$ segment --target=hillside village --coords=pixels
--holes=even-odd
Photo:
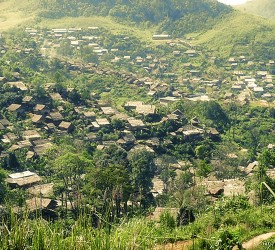
[[[235,8],[215,0],[158,0],[149,2],[144,0],[38,0],[5,0],[0,2],[0,136],[0,249],[54,249],[139,250],[182,249],[204,250],[245,249],[265,250],[274,248],[275,224],[274,210],[275,186],[275,57],[275,21],[248,13],[259,4],[257,13],[268,18],[273,7],[272,0],[258,1]]]
[[[2,57],[11,50],[22,57],[34,55],[39,56],[44,60],[49,60],[53,51],[76,55],[82,48],[87,48],[92,57],[90,62],[61,60],[62,65],[69,75],[82,74],[88,76],[98,75],[104,77],[112,76],[119,80],[118,85],[128,85],[135,89],[141,89],[147,95],[145,99],[129,96],[122,104],[102,99],[103,93],[109,93],[113,87],[107,87],[95,92],[91,92],[86,100],[80,99],[79,89],[78,85],[61,87],[56,83],[46,83],[42,85],[42,97],[37,95],[37,89],[26,81],[19,71],[11,73],[10,78],[2,75],[0,79],[2,91],[10,91],[16,93],[17,101],[11,102],[2,108],[2,117],[0,121],[1,134],[2,160],[18,151],[23,152],[26,161],[34,161],[44,156],[55,144],[58,137],[68,135],[76,140],[95,145],[97,150],[103,150],[113,145],[121,147],[127,151],[144,150],[159,156],[180,144],[189,143],[196,145],[205,140],[216,142],[221,141],[219,128],[207,126],[196,117],[187,118],[183,112],[176,108],[166,115],[162,115],[159,110],[181,100],[196,102],[221,101],[225,103],[239,103],[239,105],[247,105],[251,102],[266,107],[274,107],[274,84],[272,67],[275,61],[259,62],[245,56],[234,55],[227,59],[211,58],[211,53],[192,46],[192,40],[171,39],[168,35],[154,35],[151,40],[159,43],[155,49],[147,45],[141,44],[141,55],[130,46],[128,50],[126,44],[131,43],[131,37],[116,36],[117,43],[106,43],[105,32],[96,27],[82,28],[42,30],[27,27],[24,32],[25,41],[34,47],[28,47],[24,44],[19,44],[12,47],[2,45],[1,51]],[[45,208],[53,204],[49,198],[53,195],[53,184],[42,181],[43,176],[27,171],[19,173],[10,173],[7,183],[14,188],[28,187],[30,195],[45,197]],[[232,178],[218,180],[215,176],[194,182],[206,186],[206,194],[215,197],[220,195],[231,196],[245,194],[244,181]],[[210,78],[204,70],[202,65],[196,66],[198,61],[204,60],[223,69],[225,78]],[[248,166],[239,166],[239,174],[242,178],[252,173],[258,162],[248,164]],[[152,191],[155,196],[163,193],[165,184],[156,176]],[[179,176],[186,163],[180,160],[170,165]],[[227,159],[238,157],[234,152],[228,152]],[[159,133],[159,127],[170,126],[169,130]],[[33,197],[29,202],[34,209],[36,201]],[[174,64],[181,62],[178,70],[174,71]],[[274,170],[269,170],[270,176],[274,176]],[[197,172],[189,169],[194,177]],[[15,126],[15,119],[20,125]],[[123,71],[116,69],[118,65]],[[132,67],[129,72],[128,64]],[[155,54],[155,50],[162,51]]]
[[[70,54],[74,54],[82,47],[88,46],[95,55],[94,61],[100,64],[100,60],[106,62],[113,67],[117,65],[128,70],[129,65],[133,65],[133,74],[137,68],[144,75],[149,75],[157,80],[159,79],[163,80],[162,87],[157,87],[155,82],[151,79],[145,80],[141,79],[141,83],[135,82],[133,78],[133,83],[143,86],[145,81],[149,88],[148,95],[154,97],[160,93],[167,92],[174,88],[170,96],[175,98],[182,97],[189,97],[191,91],[198,99],[205,94],[212,94],[211,98],[216,95],[215,93],[220,92],[222,84],[222,88],[228,90],[219,97],[223,99],[236,97],[238,101],[243,101],[246,96],[248,101],[255,98],[264,103],[274,102],[272,76],[274,64],[274,60],[262,61],[256,61],[248,55],[242,55],[240,51],[226,59],[219,58],[212,56],[210,51],[201,50],[192,45],[192,41],[177,39],[173,39],[169,36],[161,35],[153,35],[152,41],[161,41],[154,49],[152,45],[140,44],[143,47],[134,47],[133,44],[137,43],[136,38],[110,35],[110,41],[106,42],[106,31],[102,30],[97,27],[90,27],[86,30],[80,28],[62,29],[54,29],[42,32],[28,27],[26,31],[38,45],[41,44],[41,50],[46,56],[52,47]],[[207,67],[203,68],[204,61],[225,69],[226,73],[225,76],[230,76],[230,81],[226,81],[225,79],[211,78],[207,74]],[[187,93],[179,90],[186,86],[188,89]],[[175,68],[174,64],[180,62],[180,69]],[[27,54],[33,49],[31,48],[25,48]],[[165,87],[165,83],[170,84]],[[158,54],[162,54],[161,58]]]

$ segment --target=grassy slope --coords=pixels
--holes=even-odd
[[[57,19],[47,19],[35,18],[39,10],[37,1],[33,0],[23,0],[19,1],[15,0],[7,0],[0,3],[0,31],[7,30],[11,28],[16,28],[19,24],[26,25],[52,28],[73,27],[80,27],[97,26],[105,28],[115,34],[133,35],[147,42],[152,41],[151,37],[156,31],[158,27],[146,28],[142,28],[131,25],[131,26],[114,21],[111,17],[68,17]],[[242,13],[238,10],[227,16],[218,24],[214,26],[214,28],[202,33],[197,34],[197,44],[207,44],[208,47],[215,50],[221,55],[227,56],[231,54],[233,49],[237,47],[241,47],[236,49],[242,50],[246,53],[251,53],[251,48],[247,47],[243,48],[240,45],[234,46],[235,45],[246,40],[249,41],[256,41],[260,43],[266,43],[271,40],[275,39],[273,35],[275,31],[275,23],[260,17]]]
[[[138,28],[132,25],[131,26],[117,22],[110,17],[95,16],[93,17],[68,17],[57,19],[49,19],[37,18],[38,10],[38,6],[37,1],[33,0],[7,0],[0,3],[0,31],[6,31],[10,29],[17,28],[21,26],[33,26],[37,27],[50,28],[60,28],[79,27],[86,28],[84,27],[95,26],[105,28],[114,34],[135,35],[143,41],[150,41],[152,36],[157,28],[158,27],[154,27],[147,29]]]
[[[212,29],[205,32],[197,35],[197,44],[207,44],[208,47],[215,50],[221,55],[228,56],[239,47],[241,51],[248,54],[251,53],[251,48],[249,45],[247,48],[246,44],[251,44],[254,42],[265,44],[269,43],[270,41],[274,40],[275,24],[273,21],[249,14],[242,13],[239,11],[235,11],[234,13],[229,15],[225,18],[217,25]]]
[[[105,28],[114,34],[134,35],[144,41],[149,41],[155,32],[156,28],[143,29],[116,22],[112,18],[108,17],[97,16],[93,17],[68,17],[57,19],[46,19],[36,18],[39,10],[37,0],[5,0],[0,2],[0,31],[6,31],[10,29],[17,28],[21,26],[33,26],[53,28],[57,28],[80,27],[96,26]]]
[[[252,0],[254,1],[250,1],[242,5],[237,6],[238,9],[242,11],[255,14],[268,18],[275,19],[275,1],[273,0]]]
[[[13,0],[3,0],[5,1],[0,1],[0,32],[8,30],[12,28],[15,28],[22,24],[34,19],[36,13],[37,7],[37,1],[33,0],[19,0],[21,1]]]
[[[251,47],[243,46],[240,43],[248,41],[253,42],[264,43],[264,44],[274,40],[275,22],[256,16],[235,11],[235,12],[229,15],[213,28],[203,33],[197,34],[197,45],[206,44],[210,49],[214,49],[216,51],[222,56],[229,56],[233,51],[240,50],[245,53],[250,54],[251,52]],[[80,27],[97,26],[105,28],[115,34],[126,34],[136,36],[143,41],[152,42],[151,36],[156,32],[157,27],[153,27],[149,29],[143,29],[135,26],[131,26],[114,21],[111,17],[67,17],[56,20],[49,20],[43,19],[37,26],[50,28],[75,27]]]
[[[56,28],[60,28],[79,27],[86,28],[90,26],[97,26],[103,28],[105,28],[114,34],[124,34],[136,36],[142,40],[145,41],[151,40],[152,36],[156,30],[155,28],[143,29],[133,26],[131,26],[117,22],[110,17],[95,16],[93,17],[68,17],[57,19],[44,19],[37,25],[41,27]]]

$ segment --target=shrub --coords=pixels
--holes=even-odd
[[[174,217],[167,211],[166,211],[160,215],[160,224],[163,228],[164,227],[171,229],[175,228],[176,224]]]

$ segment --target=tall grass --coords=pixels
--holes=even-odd
[[[112,227],[92,228],[91,217],[87,214],[81,215],[77,220],[67,219],[60,219],[54,222],[47,221],[38,216],[35,220],[29,220],[27,214],[20,218],[15,214],[11,212],[7,218],[2,218],[0,229],[0,249],[7,250],[23,249],[38,250],[61,250],[66,249],[83,250],[81,249],[106,250],[147,249],[153,249],[156,244],[164,244],[168,242],[175,242],[181,240],[190,240],[193,235],[197,235],[197,242],[204,241],[211,245],[219,241],[219,237],[223,232],[228,231],[237,237],[241,242],[262,233],[274,230],[275,224],[272,207],[264,207],[262,214],[259,208],[252,208],[235,211],[230,211],[221,215],[216,212],[210,211],[197,218],[195,222],[185,227],[172,227],[163,223],[158,223],[150,220],[145,217],[138,217],[130,219],[123,219],[118,223],[111,226]]]

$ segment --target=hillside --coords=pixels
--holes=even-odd
[[[267,18],[274,19],[275,19],[275,1],[273,0],[252,0],[242,5],[238,6],[238,9],[245,12],[251,13],[262,16]]]
[[[126,0],[122,1],[104,1],[104,3],[93,0],[71,1],[47,1],[41,0],[40,5],[42,9],[39,16],[49,18],[58,18],[66,16],[94,16],[92,15],[109,16],[124,22],[139,24],[146,24],[146,26],[158,26],[160,31],[165,31],[177,36],[191,32],[209,28],[215,24],[223,15],[232,12],[231,8],[216,1],[210,0],[196,0],[174,1],[170,0],[152,1],[137,0],[133,1]]]
[[[176,37],[189,36],[190,33],[195,34],[196,39],[195,44],[204,45],[226,56],[237,50],[246,54],[250,54],[252,45],[259,44],[253,52],[256,55],[262,56],[263,52],[262,48],[267,48],[270,53],[263,53],[273,56],[273,35],[275,24],[260,17],[236,11],[229,7],[216,1],[210,0],[205,1],[201,0],[191,1],[192,0],[178,1],[154,1],[149,3],[142,0],[136,0],[133,8],[133,1],[106,1],[102,2],[93,0],[67,1],[39,0],[41,1],[23,0],[18,4],[13,0],[8,0],[0,3],[0,9],[3,14],[0,19],[0,30],[6,30],[14,27],[18,27],[19,24],[44,27],[60,28],[65,27],[87,27],[92,25],[105,28],[115,34],[123,33],[136,36],[140,39],[147,42],[151,40],[151,36],[156,33],[167,33]],[[267,0],[265,6],[269,6]],[[255,44],[250,42],[255,40]],[[248,47],[246,43],[250,43]]]
[[[221,55],[228,55],[236,53],[242,54],[249,55],[253,54],[255,57],[262,58],[267,56],[270,60],[274,55],[275,51],[273,50],[274,44],[274,38],[275,26],[274,22],[261,17],[250,14],[243,13],[236,11],[225,18],[211,29],[207,31],[196,36],[197,44],[206,44],[207,47],[212,49],[216,51]]]
[[[110,17],[128,24],[132,24],[142,25],[147,27],[152,26],[158,26],[160,32],[166,31],[177,36],[196,31],[207,29],[217,23],[223,15],[231,12],[233,9],[214,0],[205,0],[165,1],[154,1],[149,3],[143,0],[139,0],[131,1],[127,0],[123,1],[104,1],[104,2],[92,0],[71,1],[63,0],[65,1],[41,0],[37,1],[27,0],[20,1],[19,5],[13,0],[8,0],[0,3],[1,13],[5,13],[1,18],[0,29],[6,29],[7,26],[12,27],[27,20],[33,19],[35,17],[50,19],[58,19],[64,17],[86,17],[99,16]],[[17,24],[9,23],[15,20]]]
[[[5,1],[0,1],[0,31],[3,31],[8,30],[12,28],[18,27],[18,25],[28,22],[34,19],[36,15],[38,9],[38,5],[36,1],[28,0],[17,1],[15,0],[7,0]]]
[[[0,0],[0,233],[0,249],[57,250],[69,249],[120,250],[137,249],[142,250],[179,249],[208,250],[241,249],[253,247],[258,250],[274,245],[275,223],[274,211],[275,171],[275,22],[270,19],[233,9],[214,0],[153,0],[149,3],[144,0]]]

